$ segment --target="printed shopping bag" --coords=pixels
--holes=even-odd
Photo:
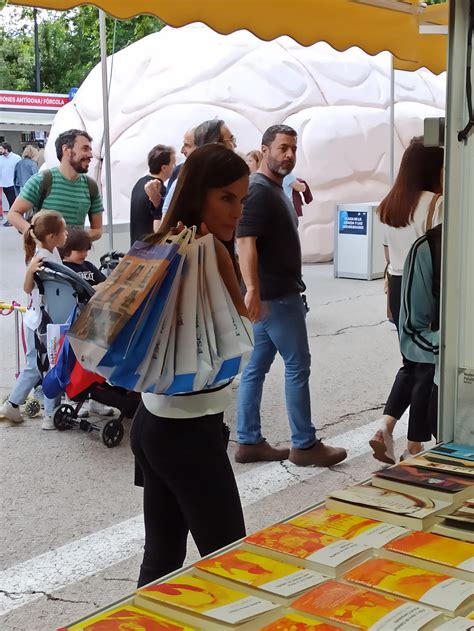
[[[47,350],[50,366],[52,367],[56,364],[58,355],[64,336],[69,328],[69,325],[61,324],[49,323],[46,328],[47,330]]]
[[[199,262],[199,241],[195,241],[186,248],[186,256],[181,277],[178,300],[176,304],[175,323],[174,372],[172,382],[166,390],[166,394],[172,394],[182,392],[192,392],[194,388],[194,382],[198,369],[197,316],[197,305]]]
[[[231,316],[234,328],[234,333],[237,338],[239,347],[239,352],[240,356],[226,362],[224,362],[215,378],[213,385],[217,385],[223,381],[232,378],[241,373],[245,366],[249,360],[254,347],[253,336],[246,328],[242,320],[224,283],[223,284],[224,293],[227,301],[228,310]]]
[[[176,254],[163,281],[152,293],[146,305],[136,313],[109,348],[103,359],[99,363],[97,371],[107,377],[111,383],[132,390],[143,391],[137,387],[141,376],[140,366],[153,350],[155,345],[155,339],[165,309],[169,299],[173,297],[172,292],[176,279],[179,283],[180,272],[183,262],[182,256]]]
[[[99,365],[99,371],[107,376],[111,383],[136,391],[147,391],[149,383],[146,378],[151,379],[155,385],[161,373],[164,351],[162,341],[168,338],[171,323],[175,310],[186,249],[194,234],[194,230],[186,229],[177,235],[168,235],[166,243],[178,248],[160,285],[155,288],[148,298],[145,306],[139,310],[139,315],[131,320],[113,343]]]
[[[123,258],[104,283],[99,288],[70,330],[68,334],[77,357],[84,367],[94,371],[112,344],[132,317],[137,325],[144,312],[139,310],[156,287],[160,285],[178,249],[178,245],[173,243],[161,245],[135,242],[128,254]]]
[[[67,336],[63,336],[54,366],[51,367],[44,377],[42,383],[43,392],[47,398],[53,399],[61,395],[65,390],[66,385],[69,383],[70,375],[76,360]],[[77,315],[77,307],[75,307],[71,313],[67,322],[63,325],[67,330],[72,325]]]
[[[213,235],[208,235],[201,239],[205,247],[204,254],[204,280],[211,313],[206,315],[213,323],[217,348],[217,354],[222,363],[213,381],[209,385],[215,384],[239,374],[241,365],[242,355],[248,352],[248,335],[242,336],[241,331],[243,326],[222,279],[218,267]]]

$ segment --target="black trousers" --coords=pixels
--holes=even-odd
[[[5,187],[4,186],[3,191],[8,201],[10,207],[10,209],[13,204],[17,196],[16,191],[14,186],[10,186],[12,187]]]
[[[435,368],[434,364],[430,364],[413,362],[403,356],[403,364],[397,374],[384,409],[384,414],[399,419],[410,405],[407,439],[411,441],[418,442],[431,440],[433,422],[431,418],[432,412],[430,401],[432,393]],[[388,275],[388,287],[389,305],[398,331],[399,329],[399,321],[402,277]]]
[[[190,531],[202,557],[246,535],[242,509],[234,474],[227,455],[223,427],[223,413],[190,419],[172,419],[153,416],[141,403],[134,420],[131,431],[131,446],[143,475],[144,496],[145,544],[138,585],[142,586],[182,566],[186,555],[187,536]]]

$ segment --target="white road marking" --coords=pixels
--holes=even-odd
[[[0,616],[41,598],[44,594],[60,590],[69,585],[96,574],[141,552],[143,544],[143,516],[139,515],[132,518],[72,542],[0,572]],[[236,476],[243,506],[248,506],[272,494],[322,474],[327,469],[311,467],[302,468],[289,464],[269,463],[252,469]],[[348,450],[347,462],[367,452],[368,440],[379,426],[378,420],[337,436],[329,441]],[[395,439],[406,435],[407,420],[405,415],[396,426]]]

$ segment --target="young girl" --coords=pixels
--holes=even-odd
[[[143,475],[144,496],[145,550],[139,580],[141,586],[179,568],[185,560],[187,535],[190,531],[202,556],[206,555],[244,536],[245,528],[240,500],[233,472],[227,455],[223,429],[223,415],[231,400],[231,383],[225,387],[186,395],[170,396],[158,394],[144,394],[131,429],[131,446]],[[158,234],[148,238],[152,242],[160,242],[172,228],[181,222],[187,226],[197,226],[201,235],[209,232],[214,235],[220,274],[227,286],[238,311],[251,329],[235,271],[234,232],[242,211],[242,202],[248,191],[249,169],[245,162],[233,151],[219,144],[209,144],[195,150],[187,159],[181,171],[173,201]]]
[[[25,260],[27,267],[24,283],[24,291],[30,295],[27,313],[24,318],[26,345],[26,364],[6,402],[0,408],[0,415],[16,423],[20,423],[24,420],[20,411],[20,405],[24,404],[29,392],[41,381],[41,375],[37,363],[37,353],[35,343],[35,331],[40,324],[41,316],[41,298],[34,280],[34,273],[41,269],[45,261],[62,263],[57,247],[64,246],[67,236],[65,221],[57,211],[41,211],[34,216],[30,225],[23,235],[24,242]],[[42,428],[46,430],[55,429],[53,418],[54,409],[60,404],[60,400],[51,400],[44,397],[44,412]]]

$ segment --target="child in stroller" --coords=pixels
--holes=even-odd
[[[65,336],[57,358],[57,364],[44,376],[43,387],[46,396],[50,397],[65,392],[75,405],[66,403],[59,406],[53,416],[53,422],[56,429],[63,430],[76,426],[87,433],[98,433],[106,447],[113,447],[120,443],[124,435],[123,418],[132,418],[140,401],[140,395],[123,389],[111,386],[101,377],[85,371],[76,360]],[[35,275],[36,282],[48,305],[48,313],[44,315],[44,324],[71,322],[77,310],[89,300],[96,290],[77,273],[64,265],[47,262]],[[91,421],[79,417],[79,413],[84,403],[89,397],[103,405],[118,408],[121,416],[107,421]],[[41,332],[45,330],[48,326],[41,326]]]
[[[59,251],[64,265],[76,272],[81,278],[94,287],[99,284],[105,281],[106,277],[103,272],[87,259],[92,244],[88,234],[83,228],[77,227],[69,227],[66,243]],[[89,413],[104,416],[114,416],[114,407],[106,406],[92,398],[79,410],[79,418],[85,418],[89,416]]]

